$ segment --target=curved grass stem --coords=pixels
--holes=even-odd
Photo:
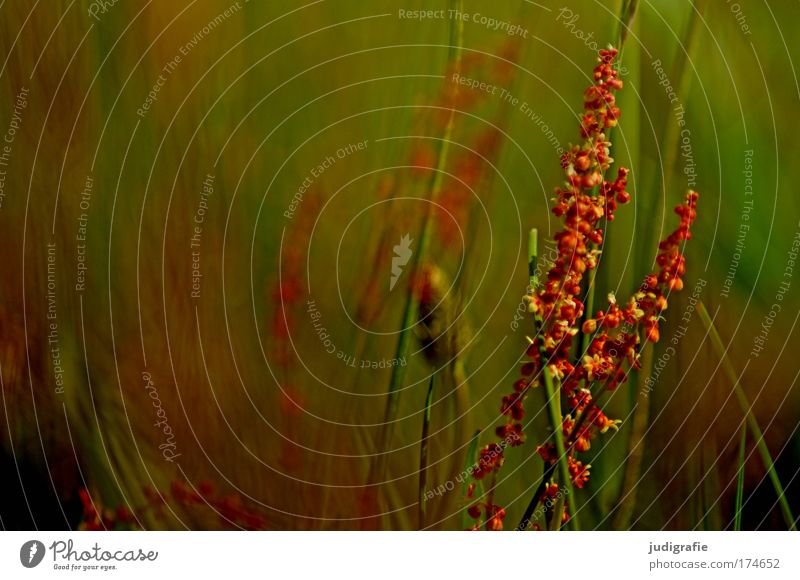
[[[776,471],[772,457],[750,403],[740,383],[740,379],[727,355],[725,346],[703,302],[699,301],[696,308],[710,338],[712,345],[720,358],[724,370],[733,385],[733,389],[741,409],[745,416],[747,427],[753,436],[758,451],[778,499],[779,505],[784,519],[789,529],[793,531],[797,531],[796,523],[781,483]]]
[[[541,373],[544,379],[546,401],[552,434],[558,456],[558,462],[546,467],[539,486],[527,508],[517,529],[522,530],[527,528],[547,483],[554,474],[557,464],[562,487],[565,491],[556,504],[555,509],[554,520],[558,530],[563,517],[564,503],[561,499],[566,495],[570,497],[570,503],[573,509],[573,516],[570,521],[574,531],[580,528],[575,508],[576,502],[572,488],[572,481],[569,473],[567,449],[563,435],[563,417],[561,407],[561,394],[560,383],[554,379],[546,365],[542,369]],[[534,294],[538,283],[537,265],[538,259],[538,230],[534,228],[529,231],[528,244],[529,288],[529,294]],[[541,331],[542,325],[541,317],[535,316],[536,335]],[[548,356],[543,348],[540,353],[541,361],[547,360]]]
[[[574,530],[579,530],[579,524],[575,499],[572,486],[572,482],[568,466],[568,456],[563,435],[563,418],[561,408],[561,401],[560,384],[554,380],[548,368],[544,368],[544,381],[546,390],[547,404],[556,450],[558,457],[559,478],[565,493],[561,495],[555,507],[554,520],[556,524],[555,529],[559,529],[564,510],[564,495],[569,497],[573,513],[570,521]]]
[[[419,529],[424,529],[426,518],[426,505],[428,454],[428,447],[432,401],[436,374],[432,373],[430,379],[427,395],[425,400],[420,447],[419,484],[419,509],[418,513],[419,521]]]
[[[455,118],[455,109],[451,107],[445,127],[443,136],[439,143],[436,168],[433,174],[429,197],[431,202],[427,205],[421,233],[412,261],[412,276],[416,275],[426,256],[430,242],[432,226],[432,208],[439,196],[442,188]],[[386,457],[390,446],[399,403],[399,391],[405,380],[407,365],[396,365],[392,369],[385,410],[383,427],[379,439],[378,450],[370,470],[369,481],[373,484],[382,479],[385,473]],[[412,291],[409,291],[406,298],[395,360],[405,360],[409,352],[411,337],[411,328],[418,314],[418,306]],[[450,47],[448,60],[456,71],[460,71],[463,40],[463,19],[452,19],[450,27]],[[463,0],[450,0],[450,8],[463,11]],[[457,91],[459,86],[455,84],[452,90]]]

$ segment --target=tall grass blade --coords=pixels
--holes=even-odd
[[[772,457],[764,439],[762,431],[752,410],[750,402],[740,384],[740,379],[727,355],[725,346],[711,319],[703,302],[699,301],[697,309],[698,313],[711,339],[711,343],[719,356],[725,371],[733,385],[734,391],[740,406],[745,415],[747,426],[754,437],[757,448],[770,480],[777,495],[780,508],[785,521],[790,530],[797,531],[794,517],[792,513],[782,485],[775,469]]]
[[[632,24],[637,10],[638,0],[623,0],[618,21],[618,29],[615,36],[616,42],[615,46],[619,52],[617,61],[621,67],[623,56],[623,51],[627,37],[628,31]],[[594,268],[588,271],[586,286],[586,293],[584,303],[584,311],[581,321],[581,325],[595,313],[595,294],[598,283],[599,268]],[[592,339],[591,333],[585,333],[579,346],[581,354],[587,351]],[[606,130],[606,139],[612,142],[613,127]],[[603,251],[608,252],[609,241],[606,237],[603,243]],[[592,195],[598,195],[600,188],[596,188]],[[607,271],[603,268],[602,272]]]
[[[430,190],[430,203],[426,212],[417,247],[412,259],[411,272],[418,272],[428,250],[432,227],[432,208],[435,204],[442,188],[454,123],[455,110],[451,108],[443,135],[439,143],[436,169],[433,175]],[[398,396],[399,390],[405,381],[407,365],[397,365],[393,366],[387,397],[383,425],[379,440],[378,451],[372,464],[369,478],[371,484],[383,478],[385,473],[386,455],[391,442],[399,403]],[[406,298],[395,360],[406,360],[409,351],[411,336],[411,328],[418,314],[418,308],[413,293],[409,291]],[[456,71],[460,70],[461,55],[463,43],[463,20],[459,18],[451,19],[448,63],[453,63]],[[463,12],[463,0],[450,0],[450,9]]]
[[[636,486],[639,479],[644,450],[644,435],[649,421],[650,407],[650,397],[646,390],[642,388],[642,384],[651,374],[656,353],[655,348],[645,350],[641,362],[641,368],[636,374],[636,394],[622,485],[613,522],[614,529],[620,530],[627,529],[634,511],[637,495]],[[676,94],[685,99],[688,92],[692,78],[688,64],[696,45],[698,24],[706,2],[697,2],[696,7],[690,7],[691,11],[681,44],[684,49],[679,50],[672,68],[671,77],[676,79]],[[644,224],[643,231],[652,233],[649,242],[642,245],[637,257],[640,268],[647,270],[650,266],[648,252],[657,247],[659,232],[655,225],[655,207],[644,206]],[[679,149],[679,124],[672,119],[667,125],[662,143],[665,159],[663,167],[665,172],[671,172],[676,165],[677,153]],[[658,190],[658,179],[655,173],[651,191]]]
[[[638,7],[638,0],[623,0],[622,6],[620,10],[620,15],[618,23],[617,40],[617,46],[621,53],[625,44],[630,28]]]
[[[558,458],[559,478],[561,482],[561,487],[569,498],[573,513],[570,521],[574,530],[578,531],[579,525],[577,514],[576,503],[572,487],[572,483],[567,461],[567,454],[563,435],[560,390],[554,382],[549,369],[545,368],[543,372],[546,391],[547,405]],[[564,502],[558,501],[554,517],[556,522],[559,526],[563,515]]]
[[[424,529],[426,517],[426,505],[428,454],[428,446],[432,401],[436,374],[432,373],[431,375],[424,408],[420,449],[419,480],[419,509],[418,513],[419,519],[419,529]]]
[[[573,529],[578,530],[579,526],[575,500],[572,488],[572,484],[567,462],[567,455],[563,435],[560,384],[555,384],[548,368],[544,367],[543,373],[546,392],[546,401],[557,452],[559,457],[558,462],[560,478],[563,482],[561,488],[566,491],[566,495],[570,498],[573,514],[571,521]],[[538,284],[537,273],[538,249],[538,230],[534,228],[529,231],[528,246],[529,281],[531,293],[535,291]],[[563,494],[556,505],[554,520],[555,529],[559,529],[564,507]],[[541,361],[547,360],[543,355]]]

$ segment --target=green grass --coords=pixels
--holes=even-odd
[[[783,488],[775,468],[773,459],[764,439],[762,431],[754,414],[750,403],[740,383],[740,378],[727,355],[725,346],[710,317],[704,304],[701,300],[698,304],[698,313],[709,335],[712,345],[720,358],[724,370],[731,382],[737,399],[746,419],[746,424],[755,439],[756,446],[763,463],[776,494],[783,517],[789,529],[793,531],[797,530],[794,518]]]
[[[412,260],[411,271],[416,273],[425,260],[432,233],[432,208],[441,193],[447,164],[455,117],[455,110],[451,109],[439,146],[436,169],[433,174],[430,189],[430,199],[415,252]],[[379,442],[379,450],[369,479],[373,483],[384,476],[386,462],[386,455],[390,446],[399,403],[399,391],[404,383],[407,370],[406,365],[395,365],[392,370],[387,396],[383,427]],[[405,303],[397,346],[395,360],[405,360],[408,355],[412,333],[411,329],[418,314],[418,305],[413,292],[409,290]],[[453,63],[455,70],[460,70],[461,53],[463,44],[463,19],[453,19],[450,26],[450,51],[448,62]],[[463,0],[451,0],[450,8],[463,12]]]

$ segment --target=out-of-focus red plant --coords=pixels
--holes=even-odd
[[[550,380],[569,411],[560,417],[563,446],[570,482],[555,482],[556,466],[562,458],[553,440],[535,448],[545,465],[544,475],[518,529],[526,529],[538,504],[542,503],[549,518],[570,519],[566,510],[556,514],[550,507],[565,497],[565,487],[583,488],[589,480],[591,467],[578,459],[578,454],[588,450],[595,435],[618,427],[619,421],[608,418],[596,403],[600,396],[626,382],[629,371],[640,368],[640,353],[645,343],[659,341],[659,325],[670,291],[682,289],[685,263],[681,244],[690,238],[690,227],[696,216],[697,193],[690,191],[675,211],[680,217],[680,226],[659,244],[658,271],[647,276],[636,293],[622,305],[610,294],[607,308],[582,322],[585,307],[579,298],[586,273],[597,267],[604,234],[603,223],[613,221],[617,207],[632,200],[626,189],[628,169],[620,167],[613,182],[603,179],[612,162],[607,134],[621,118],[614,93],[624,86],[615,67],[616,48],[599,51],[599,63],[594,70],[594,83],[584,92],[584,112],[581,119],[582,144],[567,151],[560,160],[567,176],[565,184],[557,189],[552,213],[563,221],[563,228],[554,236],[559,254],[542,283],[524,296],[536,329],[512,392],[503,397],[500,410],[506,421],[495,430],[499,440],[481,448],[473,474],[476,481],[492,476],[487,493],[474,499],[475,487],[470,485],[468,514],[476,521],[473,529],[501,530],[506,511],[493,501],[496,476],[504,461],[505,449],[523,444],[524,401],[532,388]],[[589,336],[588,349],[573,356],[574,338],[582,333]]]
[[[182,481],[176,480],[171,483],[169,491],[156,491],[149,487],[144,489],[146,504],[137,507],[132,511],[122,504],[115,509],[101,505],[98,496],[92,497],[87,489],[83,488],[78,491],[83,508],[82,521],[78,529],[93,531],[140,529],[140,517],[149,513],[159,520],[163,520],[166,516],[165,511],[191,513],[206,512],[217,517],[221,527],[231,529],[262,530],[267,527],[266,518],[254,508],[247,507],[240,496],[234,493],[223,495],[217,493],[211,483],[205,481],[191,487]]]

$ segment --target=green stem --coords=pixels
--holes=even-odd
[[[576,499],[572,492],[572,483],[567,463],[568,459],[562,431],[563,419],[561,411],[560,387],[557,389],[546,363],[548,356],[544,348],[540,345],[540,357],[543,366],[541,372],[544,377],[546,402],[558,458],[557,465],[565,494],[570,496],[574,514],[570,521],[574,530],[578,530],[580,526],[576,508]],[[528,291],[530,296],[534,296],[538,282],[537,268],[538,254],[538,230],[534,228],[529,231],[528,245],[529,287]],[[546,484],[554,474],[556,465],[546,465],[541,481],[516,530],[523,531],[529,526],[534,511],[540,500]],[[559,527],[563,514],[564,502],[557,502],[555,517]],[[534,319],[537,335],[541,332],[543,322],[540,315],[536,315]]]
[[[430,203],[426,212],[416,252],[414,254],[411,271],[413,277],[417,274],[429,247],[432,227],[432,208],[439,196],[442,187],[455,117],[455,109],[451,107],[443,136],[440,142],[436,169],[432,177],[432,184],[430,190]],[[407,366],[398,364],[392,370],[378,452],[371,468],[370,483],[374,483],[383,478],[386,464],[386,455],[390,446],[399,403],[399,390],[405,381]],[[408,291],[405,304],[395,360],[401,361],[407,358],[411,337],[411,328],[418,314],[418,306],[412,291]],[[463,19],[452,19],[450,30],[450,51],[448,62],[454,63],[456,71],[460,70],[461,52],[463,41]],[[463,0],[450,0],[450,8],[463,12]],[[452,91],[458,91],[458,85],[454,85]]]
[[[620,57],[627,38],[628,32],[638,7],[638,0],[623,0],[620,11],[620,15],[618,23],[618,30],[616,35],[617,39],[617,46],[620,53]]]
[[[563,419],[561,407],[561,395],[560,384],[555,384],[549,369],[546,364],[547,353],[540,347],[540,356],[546,392],[546,402],[557,453],[560,478],[562,482],[562,487],[570,498],[570,503],[573,508],[572,526],[574,530],[579,530],[579,522],[575,508],[576,504],[572,488],[572,483],[568,467],[568,458],[563,436]],[[538,255],[538,232],[535,228],[530,230],[528,240],[528,257],[530,290],[535,293],[538,282],[536,270]],[[555,519],[556,523],[559,527],[563,515],[564,501],[559,501],[556,506]],[[541,328],[541,324],[537,323],[537,328]]]
[[[556,387],[549,370],[546,366],[543,371],[548,408],[558,460],[559,475],[563,488],[570,499],[570,503],[573,509],[573,515],[571,521],[573,529],[577,531],[579,527],[575,500],[573,492],[571,478],[568,467],[568,457],[563,435],[563,419],[561,410],[560,389]],[[557,502],[555,514],[557,529],[560,525],[563,514],[564,502]]]
[[[536,228],[532,228],[529,232],[528,241],[528,258],[529,280],[529,292],[535,292],[535,290],[538,286],[538,274],[537,270],[538,264],[538,231]]]
[[[617,59],[618,67],[622,62],[623,51],[627,38],[628,30],[632,23],[638,7],[638,0],[623,0],[618,21],[618,29],[616,34],[618,55]],[[588,271],[586,285],[586,295],[583,314],[580,320],[581,327],[586,320],[594,315],[595,291],[597,283],[597,267]],[[582,334],[579,356],[587,351],[591,343],[592,333]],[[611,142],[613,129],[606,129],[606,140]],[[607,252],[608,240],[606,235],[603,246]],[[593,197],[599,194],[599,188],[595,188],[592,193]],[[596,245],[592,244],[592,249],[597,249]]]
[[[419,529],[424,529],[426,517],[426,502],[428,455],[428,444],[432,402],[434,386],[435,373],[431,373],[424,409],[420,450],[419,481]]]
[[[565,504],[565,494],[559,494],[556,501],[552,514],[549,527],[548,528],[549,531],[559,531],[561,528],[561,522],[562,522]]]
[[[747,425],[755,440],[756,445],[770,480],[777,495],[780,507],[785,521],[790,530],[797,531],[794,517],[792,513],[782,485],[775,469],[773,460],[749,401],[740,383],[740,379],[726,353],[726,349],[702,301],[699,301],[697,309],[698,313],[709,335],[713,346],[721,360],[724,369],[733,385],[734,391],[740,406],[745,416]]]
[[[617,510],[613,522],[614,529],[627,529],[634,510],[637,497],[637,487],[644,451],[644,436],[648,423],[650,412],[650,400],[648,392],[642,388],[642,383],[652,372],[655,355],[655,347],[644,353],[640,370],[636,374],[636,396],[630,435],[627,448],[627,458],[623,474],[623,482],[617,502]],[[686,96],[691,82],[690,68],[687,63],[695,45],[697,25],[701,17],[704,4],[699,2],[699,7],[692,8],[682,42],[684,50],[679,52],[672,70],[672,78],[677,78],[677,94]],[[665,154],[664,171],[670,171],[675,166],[679,140],[678,123],[669,123],[662,143]],[[651,232],[649,242],[641,246],[642,250],[638,255],[638,262],[645,270],[650,268],[647,251],[657,247],[659,233],[654,224],[654,211],[644,211],[645,232]],[[653,184],[652,190],[658,189],[658,182]]]

